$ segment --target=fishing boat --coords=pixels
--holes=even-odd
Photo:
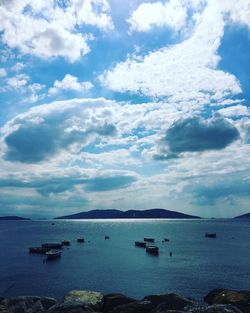
[[[210,238],[216,238],[216,233],[212,233],[208,232],[206,234],[205,232],[205,237]]]
[[[49,248],[39,247],[30,247],[29,249],[29,253],[40,254],[44,254],[50,250]]]
[[[82,238],[77,238],[77,242],[82,243],[85,241],[84,238],[80,237]]]
[[[145,237],[144,240],[144,241],[149,242],[154,242],[154,238]]]
[[[139,247],[143,247],[144,249],[146,246],[146,242],[142,241],[135,241],[135,246]]]
[[[146,248],[146,252],[151,254],[158,255],[159,251],[159,248],[156,246],[147,246]]]
[[[61,244],[65,246],[69,246],[70,245],[70,241],[68,240],[63,240],[62,239]]]
[[[47,259],[50,260],[56,259],[60,257],[61,257],[61,251],[57,250],[51,250],[47,252],[46,253]]]

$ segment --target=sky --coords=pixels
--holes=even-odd
[[[163,208],[206,217],[231,217],[249,212],[250,186],[250,0],[170,0],[166,1],[110,0],[0,0],[0,215],[16,215],[37,218],[58,216],[96,209],[140,209]]]

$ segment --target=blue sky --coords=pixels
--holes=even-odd
[[[207,217],[232,217],[249,211],[250,189],[250,111],[249,107],[250,95],[250,0],[209,0],[130,1],[100,0],[1,0],[0,5],[0,183],[0,215],[18,215],[34,217],[52,217],[94,209],[146,209],[159,207]]]

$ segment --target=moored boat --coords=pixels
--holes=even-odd
[[[77,242],[82,243],[85,241],[84,238],[80,237],[82,238],[77,238]]]
[[[63,240],[61,241],[62,245],[67,246],[68,246],[70,245],[70,241],[68,240]]]
[[[146,237],[145,236],[144,241],[149,242],[154,242],[154,238]]]
[[[210,238],[216,238],[216,233],[212,233],[208,232],[206,234],[205,232],[205,237]]]
[[[147,246],[146,248],[146,252],[152,254],[158,255],[159,251],[159,248],[156,246]]]
[[[29,253],[40,254],[44,254],[50,250],[49,248],[39,247],[30,247],[29,249]]]
[[[47,259],[49,260],[56,259],[60,257],[61,257],[61,251],[57,250],[51,250],[47,252],[46,253]]]
[[[146,246],[146,242],[142,241],[135,241],[135,246],[141,247],[145,248]]]

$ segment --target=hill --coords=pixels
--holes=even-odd
[[[186,218],[184,219],[193,218],[201,218],[199,217],[186,214],[174,211],[167,210],[163,209],[160,209],[156,208],[158,209],[142,210],[130,210],[126,211],[116,210],[93,210],[85,212],[75,213],[77,214],[68,215],[55,218],[58,219],[127,219],[132,218],[130,219],[139,218]]]
[[[16,216],[3,216],[1,217],[0,215],[0,220],[31,220],[29,218],[25,218]]]
[[[248,213],[238,216],[234,217],[236,218],[250,218],[250,213]]]

